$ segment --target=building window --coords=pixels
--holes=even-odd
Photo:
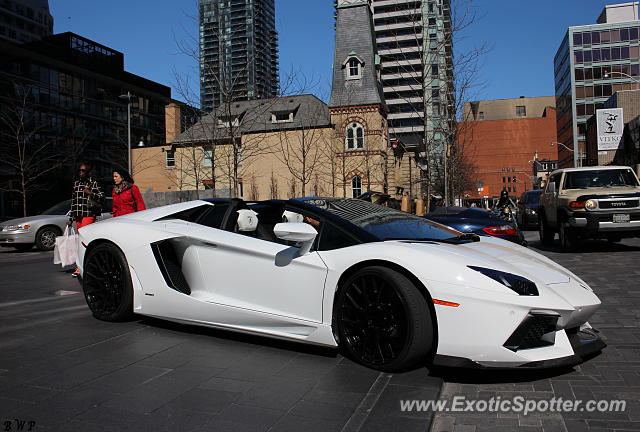
[[[434,99],[439,99],[440,97],[440,92],[439,88],[432,88],[431,91],[431,97]]]
[[[516,106],[516,117],[526,117],[526,107],[524,106]]]
[[[439,74],[438,64],[432,64],[431,67],[431,75],[437,77]]]
[[[346,79],[360,79],[362,75],[362,68],[363,64],[358,57],[353,56],[348,58],[346,62]]]
[[[166,168],[174,168],[175,166],[175,150],[166,150],[165,152],[165,156]]]
[[[441,110],[441,106],[439,102],[434,102],[432,105],[432,109],[433,115],[438,116],[442,114]]]
[[[205,167],[211,167],[212,165],[212,150],[203,150],[203,161],[202,165]]]
[[[484,112],[480,111],[479,114],[479,119],[482,120],[484,119]]]
[[[237,117],[222,117],[218,118],[218,126],[221,127],[238,127],[239,125],[239,118]]]
[[[363,127],[360,123],[354,122],[347,127],[346,132],[346,148],[349,150],[360,149],[364,149],[364,131]]]
[[[352,178],[352,197],[355,198],[362,194],[362,186],[361,177],[357,175]]]
[[[293,122],[294,118],[294,114],[291,110],[287,112],[275,112],[271,113],[271,122],[274,123],[289,123]]]

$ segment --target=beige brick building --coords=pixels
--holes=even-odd
[[[389,146],[387,111],[380,82],[379,65],[375,53],[375,39],[371,23],[371,11],[366,2],[340,2],[337,9],[336,50],[331,100],[328,105],[310,94],[258,100],[229,102],[218,107],[194,125],[184,130],[180,111],[188,108],[176,103],[167,106],[167,145],[133,149],[135,182],[144,193],[213,189],[218,197],[235,196],[250,200],[307,196],[357,196],[369,190],[385,192],[399,199],[402,194],[419,190],[417,167],[411,165],[408,155]]]

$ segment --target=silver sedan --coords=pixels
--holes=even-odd
[[[34,245],[40,250],[45,251],[52,250],[55,245],[55,241],[56,237],[62,234],[65,228],[66,223],[69,218],[70,206],[70,199],[55,205],[39,215],[8,220],[0,223],[0,246],[13,247],[22,251],[30,250]],[[103,212],[98,218],[98,220],[106,219],[111,217],[111,199],[110,197],[105,200]]]

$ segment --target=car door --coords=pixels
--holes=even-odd
[[[322,304],[324,285],[328,269],[316,251],[302,256],[297,255],[299,248],[255,237],[250,233],[239,233],[207,227],[193,234],[201,242],[196,246],[203,278],[202,286],[193,288],[191,296],[201,300],[247,310],[317,322],[322,322]]]

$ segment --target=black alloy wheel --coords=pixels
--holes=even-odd
[[[48,226],[42,228],[37,232],[35,240],[37,248],[42,251],[48,251],[54,249],[57,236],[61,235],[60,230],[56,227]]]
[[[349,357],[366,366],[379,370],[392,372],[412,367],[421,362],[426,363],[433,346],[433,331],[430,310],[425,299],[415,285],[401,273],[385,267],[371,266],[354,273],[342,286],[336,300],[334,315],[341,346]]]
[[[83,272],[83,289],[87,303],[94,316],[98,319],[106,321],[124,321],[133,317],[133,292],[131,278],[126,259],[121,250],[111,243],[103,243],[90,250],[85,260]]]

